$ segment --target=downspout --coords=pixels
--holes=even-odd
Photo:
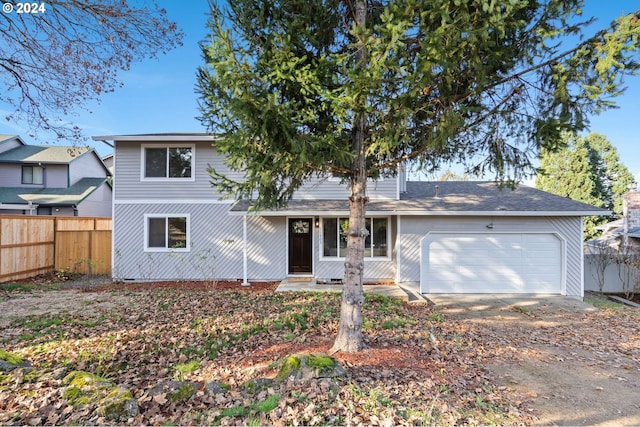
[[[402,237],[401,230],[401,217],[399,214],[396,218],[396,230],[395,235],[396,242],[395,246],[396,252],[396,275],[395,280],[396,284],[399,284],[401,280],[401,235]]]
[[[248,254],[247,231],[247,217],[245,214],[243,217],[243,279],[242,286],[249,286],[250,284],[248,281]]]

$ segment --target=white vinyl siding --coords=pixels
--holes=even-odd
[[[349,184],[338,179],[329,177],[318,177],[314,176],[297,190],[293,196],[293,200],[347,200],[350,194]],[[397,177],[391,177],[375,181],[371,180],[367,182],[367,195],[370,200],[374,200],[397,199]]]
[[[120,142],[116,141],[115,161],[114,198],[115,202],[124,201],[142,201],[146,202],[161,201],[171,201],[182,202],[195,200],[212,201],[219,199],[221,195],[211,184],[211,178],[206,170],[210,166],[234,179],[241,179],[240,174],[231,172],[224,163],[224,158],[218,154],[209,142],[200,142],[192,144],[195,148],[192,173],[192,179],[177,179],[141,180],[142,154],[141,143],[128,141]],[[165,143],[165,147],[169,145],[176,146],[172,143]]]

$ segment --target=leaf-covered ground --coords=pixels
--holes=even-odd
[[[257,291],[184,287],[128,287],[123,285],[94,291],[12,291],[5,304],[30,298],[46,305],[47,295],[64,295],[69,301],[67,309],[7,319],[7,313],[1,314],[8,326],[0,332],[2,348],[32,362],[39,375],[25,374],[18,370],[0,374],[0,424],[113,424],[97,414],[95,404],[71,407],[61,383],[64,373],[79,370],[92,372],[132,392],[141,412],[123,423],[139,425],[195,424],[250,425],[339,425],[352,424],[387,425],[534,424],[532,401],[513,387],[505,386],[488,367],[498,360],[511,361],[526,357],[513,339],[524,339],[516,332],[488,332],[481,325],[449,319],[431,305],[413,305],[375,295],[367,295],[364,330],[370,349],[354,355],[337,353],[334,357],[348,370],[346,379],[320,379],[303,382],[290,379],[253,389],[246,386],[249,380],[275,377],[279,361],[293,353],[327,353],[337,329],[340,295],[324,293],[275,293],[269,284]],[[174,401],[153,390],[171,380],[191,381],[198,385],[195,395]],[[626,350],[631,369],[638,370],[639,357],[637,345]],[[212,381],[223,386],[221,393],[208,393],[204,386]],[[608,315],[631,321],[634,315],[624,311]]]

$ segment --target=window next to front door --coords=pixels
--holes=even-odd
[[[342,259],[346,258],[347,244],[347,240],[348,218],[323,218],[322,222],[323,226],[322,239],[323,243],[322,256],[327,259],[331,258]],[[370,217],[365,219],[365,226],[369,234],[365,241],[365,246],[364,253],[365,259],[372,258],[389,258],[388,241],[389,241],[388,230],[389,217]]]

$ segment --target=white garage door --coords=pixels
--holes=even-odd
[[[427,293],[562,293],[562,264],[563,253],[561,240],[554,234],[491,233],[487,234],[444,233],[430,233],[421,240],[421,292]]]

